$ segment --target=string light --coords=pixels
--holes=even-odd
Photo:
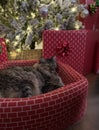
[[[56,3],[52,0],[51,3],[52,4]]]
[[[11,59],[15,59],[17,55],[18,54],[14,51],[12,52],[10,52]]]
[[[76,22],[75,25],[75,29],[78,30],[80,29],[80,23]]]
[[[21,49],[20,48],[15,50],[17,51],[15,52],[19,52],[17,53],[21,52]]]
[[[18,34],[16,37],[16,40],[19,40],[20,38],[20,36]]]
[[[35,18],[36,15],[33,13],[31,13],[32,18]]]
[[[56,27],[55,30],[59,30],[59,27]]]
[[[20,17],[16,17],[17,21],[19,18]]]
[[[75,25],[75,29],[78,30],[80,29],[79,25]]]
[[[31,32],[32,30],[32,26],[29,25],[27,28],[27,32]]]
[[[72,13],[77,12],[77,7],[73,7],[72,9],[71,7],[71,11]]]
[[[10,42],[9,39],[6,39],[6,43],[9,43]]]
[[[43,31],[41,31],[46,29],[64,30],[68,29],[70,30],[74,29],[78,30],[84,28],[82,24],[80,23],[79,16],[84,18],[85,17],[88,15],[85,5],[79,3],[77,2],[81,0],[47,0],[45,3],[45,0],[39,0],[39,3],[35,3],[35,1],[28,2],[27,0],[21,1],[23,0],[18,0],[20,4],[20,6],[17,2],[17,0],[13,0],[17,3],[14,4],[14,9],[12,6],[12,9],[9,1],[8,7],[9,6],[11,7],[7,8],[6,9],[5,13],[4,10],[0,5],[1,13],[1,18],[4,28],[4,32],[5,31],[9,29],[10,26],[11,28],[11,32],[5,32],[10,34],[10,36],[8,35],[4,36],[8,39],[6,40],[7,44],[10,44],[15,47],[14,48],[22,47],[27,40],[27,45],[28,43],[30,48],[31,41],[40,43],[41,37]],[[29,6],[33,6],[33,10],[32,8],[29,8]],[[13,11],[16,11],[16,13],[13,13]],[[13,17],[9,17],[12,15],[14,15]],[[52,22],[46,22],[50,20]],[[87,2],[89,0],[86,0],[86,4]],[[40,13],[40,10],[42,8],[44,9],[42,9]],[[9,27],[6,29],[7,25]],[[5,21],[3,24],[3,20]],[[52,25],[51,23],[53,23],[53,27]],[[42,7],[43,5],[44,7],[44,8]],[[12,24],[11,25],[11,26],[8,25]],[[1,29],[2,31],[3,29],[3,28]],[[13,44],[10,43],[12,42]],[[78,18],[78,22],[77,21]],[[43,12],[45,13],[42,13]]]
[[[18,42],[16,40],[14,43],[14,46],[17,46],[18,44]]]
[[[2,7],[1,12],[4,12],[4,9]]]

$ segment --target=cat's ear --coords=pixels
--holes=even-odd
[[[46,59],[42,57],[39,59],[39,63],[45,63],[46,61]]]
[[[56,56],[54,56],[51,58],[55,63],[56,61]]]
[[[52,61],[55,66],[56,69],[57,67],[56,56],[53,56],[52,59]]]
[[[52,57],[53,61],[57,62],[56,61],[56,56],[54,56]]]

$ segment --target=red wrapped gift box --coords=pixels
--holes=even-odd
[[[45,58],[48,58],[53,56],[56,55],[57,59],[64,63],[71,65],[72,67],[80,73],[85,74],[83,75],[90,73],[92,71],[93,67],[93,60],[96,41],[96,39],[95,32],[94,32],[90,30],[82,30],[76,31],[78,30],[59,31],[52,30],[48,30],[43,33],[43,40],[44,44],[43,55]]]
[[[84,24],[86,29],[96,30],[99,29],[99,8],[97,8],[97,10],[95,14],[89,14],[86,18],[82,19],[83,24]]]
[[[85,4],[89,4],[94,2],[94,0],[80,0],[80,3]]]
[[[98,74],[99,74],[99,43],[98,41],[96,47],[95,60],[95,73]]]
[[[97,7],[96,13],[92,14],[90,14],[85,18],[83,19],[82,17],[82,21],[85,26],[86,29],[90,29],[94,30],[99,29],[99,8]],[[91,4],[92,4],[96,1],[94,0],[80,0],[81,5],[82,4],[86,4],[88,9],[90,3]]]

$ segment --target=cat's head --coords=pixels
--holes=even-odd
[[[55,74],[56,72],[57,65],[56,62],[56,57],[53,57],[48,59],[42,58],[41,57],[39,61],[40,69],[43,71],[41,72],[47,75]]]

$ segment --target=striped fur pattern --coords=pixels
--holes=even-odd
[[[38,63],[37,63],[32,66],[22,66],[24,67],[17,66],[8,68],[0,71],[0,98],[21,98],[30,97],[44,93],[46,93],[60,87],[64,85],[60,77],[57,73],[56,70],[57,66],[56,62],[55,57],[53,57],[49,59],[41,58]]]

